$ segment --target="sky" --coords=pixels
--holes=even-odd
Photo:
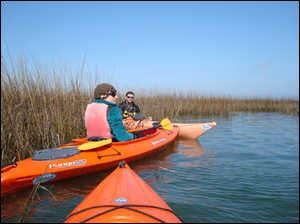
[[[123,90],[162,92],[195,93],[202,95],[244,97],[276,97],[299,98],[299,5],[297,1],[283,2],[275,1],[257,2],[253,1],[243,2],[218,1],[214,2],[190,1],[192,2],[178,1],[158,2],[154,1],[122,2],[118,1],[96,2],[25,2],[11,2],[1,1],[1,55],[13,61],[22,56],[31,62],[43,65],[48,68],[68,67],[73,71],[84,71],[83,82],[90,82],[92,76],[97,76],[95,82],[108,82]]]

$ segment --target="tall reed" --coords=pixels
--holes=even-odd
[[[11,159],[15,155],[18,160],[30,156],[34,150],[45,148],[54,147],[76,136],[84,136],[83,112],[89,97],[87,93],[80,89],[79,82],[72,80],[66,83],[61,76],[54,80],[49,78],[49,74],[45,74],[38,68],[33,71],[28,69],[26,63],[19,64],[18,70],[8,71],[2,61],[1,72],[1,145],[2,153],[1,157],[2,161]],[[69,84],[70,88],[66,88]]]
[[[55,147],[70,140],[73,138],[85,136],[84,121],[84,113],[86,106],[90,101],[92,96],[92,91],[82,87],[80,80],[75,78],[67,79],[68,73],[58,73],[54,71],[50,73],[37,67],[33,68],[29,68],[26,62],[22,61],[16,66],[11,69],[7,69],[7,65],[1,57],[1,160],[3,162],[11,160],[15,155],[18,160],[31,156],[34,150]],[[284,99],[280,100],[272,99],[258,99],[253,98],[245,99],[238,99],[227,97],[200,96],[193,94],[174,93],[170,94],[142,94],[136,93],[136,101],[142,109],[144,114],[153,117],[153,119],[158,120],[164,117],[168,117],[175,120],[182,116],[194,116],[227,115],[231,112],[239,111],[254,112],[277,112],[293,114],[299,114],[299,100]],[[96,83],[91,84],[96,86]]]

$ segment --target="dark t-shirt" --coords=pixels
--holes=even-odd
[[[137,104],[133,103],[135,102],[129,103],[129,102],[125,100],[126,101],[121,102],[119,105],[119,106],[122,111],[123,119],[129,117],[135,118],[133,117],[138,113],[140,113],[140,110]]]

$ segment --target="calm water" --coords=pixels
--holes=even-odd
[[[186,119],[182,122],[209,121],[213,119],[217,122],[217,127],[209,131],[197,140],[178,140],[163,152],[149,158],[129,164],[174,210],[185,222],[299,222],[299,117],[270,113],[237,113],[227,118],[218,117],[198,120]],[[63,222],[65,218],[82,199],[89,192],[111,171],[92,174],[68,180],[46,185],[56,198],[56,201],[45,191],[39,190],[39,199],[35,199],[31,207],[32,209],[26,221],[31,222]],[[1,199],[1,222],[16,222],[22,213],[24,204],[30,192],[29,189]]]

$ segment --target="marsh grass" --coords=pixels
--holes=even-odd
[[[41,70],[37,69],[34,71],[28,69],[25,64],[20,64],[19,70],[10,73],[2,63],[1,70],[1,160],[11,160],[13,154],[17,157],[17,160],[30,156],[34,150],[44,148],[54,147],[75,136],[84,136],[83,121],[83,112],[88,101],[88,96],[80,88],[79,82],[71,80],[67,83],[62,77],[57,77],[54,81],[49,79],[49,74],[44,74]],[[70,87],[66,88],[68,84]]]
[[[73,138],[81,137],[85,135],[84,123],[84,113],[86,106],[91,100],[93,90],[89,90],[81,86],[81,81],[75,78],[67,79],[69,74],[59,73],[55,71],[50,73],[37,67],[33,68],[29,68],[26,62],[22,61],[12,69],[7,69],[6,63],[1,58],[1,162],[10,161],[15,155],[18,160],[31,156],[34,151],[39,149],[55,147],[61,144],[69,141]],[[299,101],[288,99],[258,99],[260,98],[238,99],[227,97],[199,96],[194,94],[173,93],[168,95],[164,94],[144,94],[136,92],[136,101],[142,109],[144,114],[158,120],[164,117],[168,117],[175,120],[182,116],[195,116],[197,117],[219,115],[227,115],[231,112],[243,111],[248,112],[277,112],[291,114],[299,114]],[[96,86],[97,83],[92,83],[91,86]]]
[[[167,116],[174,119],[183,116],[200,117],[204,116],[207,117],[217,115],[228,115],[232,112],[276,112],[288,114],[299,114],[299,101],[291,99],[279,99],[247,98],[243,99],[228,97],[201,96],[181,94],[165,95],[141,96],[137,94],[136,103],[142,106],[144,114],[152,115],[155,119],[159,119],[162,117]]]

